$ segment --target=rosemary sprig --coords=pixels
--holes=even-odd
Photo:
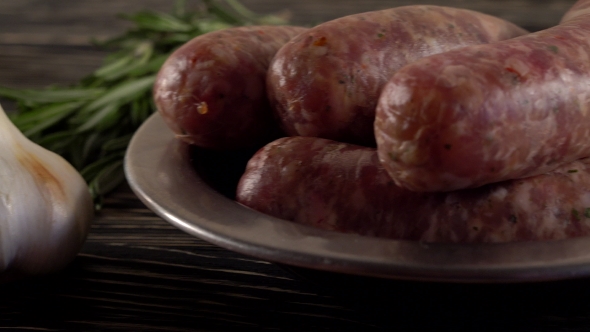
[[[123,34],[105,41],[91,41],[96,45],[111,52],[105,58],[102,66],[75,84],[64,87],[53,86],[43,89],[13,89],[0,86],[0,96],[16,101],[17,111],[10,114],[11,119],[20,130],[33,141],[61,155],[78,169],[88,184],[95,201],[96,209],[100,208],[103,196],[116,187],[124,180],[123,169],[123,157],[132,134],[154,111],[151,89],[157,72],[170,53],[178,47],[196,36],[216,30],[239,25],[266,24],[287,24],[286,19],[277,15],[262,16],[252,12],[235,0],[200,0],[194,10],[187,10],[185,1],[177,1],[172,13],[145,11],[132,14],[120,14],[121,18],[131,21],[135,25]]]

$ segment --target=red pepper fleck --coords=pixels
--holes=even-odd
[[[510,73],[512,74],[514,82],[516,83],[521,82],[524,80],[523,76],[516,70],[515,69],[510,67],[506,67],[505,70]]]
[[[209,110],[206,102],[202,102],[197,105],[197,112],[202,115],[207,114]]]
[[[313,44],[315,46],[324,46],[327,42],[327,41],[326,37],[320,37],[320,38],[316,40]]]
[[[505,70],[511,73],[512,73],[516,74],[520,76],[520,74],[514,69],[510,67],[506,67],[508,68],[505,68]]]

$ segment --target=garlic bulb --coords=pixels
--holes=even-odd
[[[63,158],[30,141],[14,126],[0,105],[0,282],[24,276],[53,272],[64,267],[76,256],[87,236],[94,213],[92,200],[87,185],[79,173]]]

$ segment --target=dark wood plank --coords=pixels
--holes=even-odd
[[[83,44],[86,36],[110,36],[126,26],[122,21],[115,19],[117,13],[127,13],[143,9],[170,11],[174,2],[159,0],[126,1],[108,0],[103,1],[93,0],[82,0],[73,2],[61,1],[26,0],[19,1],[8,0],[0,2],[0,39],[19,43],[28,39],[37,43],[50,42],[56,44]],[[557,24],[561,16],[576,0],[530,0],[510,1],[476,0],[472,1],[456,0],[433,0],[417,2],[410,0],[369,0],[365,1],[347,0],[302,0],[298,1],[250,0],[240,1],[250,9],[263,13],[281,12],[286,10],[290,12],[294,23],[301,24],[314,24],[345,15],[371,10],[378,10],[402,5],[425,4],[441,5],[472,9],[504,18],[522,26],[536,29]],[[188,1],[189,6],[199,6],[199,1]]]
[[[74,2],[62,1],[24,0],[4,0],[0,5],[0,84],[15,87],[40,87],[52,84],[68,84],[76,81],[100,65],[103,53],[89,45],[91,38],[103,39],[120,34],[129,27],[129,23],[117,17],[118,13],[130,13],[142,10],[172,11],[172,2],[161,0],[109,1],[83,0]],[[259,13],[279,13],[288,10],[294,24],[311,25],[341,16],[371,10],[377,10],[396,6],[416,4],[416,1],[402,0],[390,1],[382,0],[356,1],[352,0],[340,1],[330,0],[318,1],[312,0],[290,1],[255,0],[242,0],[243,4]],[[433,0],[420,3],[452,6],[477,10],[504,18],[531,30],[537,30],[557,24],[564,12],[570,7],[574,0],[512,1],[492,1]],[[189,9],[199,5],[199,1],[189,1]]]
[[[30,88],[45,87],[51,85],[69,85],[87,75],[100,66],[105,53],[89,46],[19,45],[2,46],[0,53],[0,85],[8,86],[12,88]]]
[[[345,331],[369,331],[375,328],[369,319],[344,306],[335,298],[314,285],[297,280],[296,276],[273,264],[234,253],[209,244],[179,231],[145,208],[126,186],[108,198],[80,255],[65,271],[55,275],[0,285],[0,327],[25,327],[55,330],[99,330],[187,331],[195,328],[202,331],[223,331],[255,328],[264,330],[278,329],[285,323],[297,330],[322,330],[327,328]],[[41,311],[44,315],[33,320]]]
[[[560,18],[571,6],[576,0],[525,0],[517,1],[503,0],[497,1],[489,0],[485,1],[479,0],[470,1],[458,0],[428,0],[424,1],[404,0],[389,1],[385,0],[368,0],[364,1],[346,0],[330,0],[316,1],[312,0],[290,1],[255,0],[246,0],[242,2],[252,8],[265,12],[279,12],[284,9],[291,12],[293,21],[302,24],[314,24],[342,16],[370,10],[377,10],[406,5],[427,4],[447,6],[470,9],[497,16],[508,20],[514,23],[531,30],[536,30],[557,24]]]

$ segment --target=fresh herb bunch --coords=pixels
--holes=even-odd
[[[80,172],[88,184],[98,210],[101,205],[103,196],[124,181],[123,159],[128,144],[134,132],[155,110],[152,97],[152,88],[157,72],[172,51],[196,36],[217,30],[234,26],[260,24],[287,24],[286,19],[277,15],[260,16],[250,11],[235,0],[201,0],[196,10],[187,11],[185,1],[177,1],[172,14],[146,11],[120,16],[135,25],[122,35],[102,42],[93,41],[94,44],[111,52],[105,59],[102,66],[76,84],[68,87],[50,87],[43,89],[13,89],[0,86],[0,96],[17,101],[17,111],[9,115],[12,121],[31,140],[64,157]]]

